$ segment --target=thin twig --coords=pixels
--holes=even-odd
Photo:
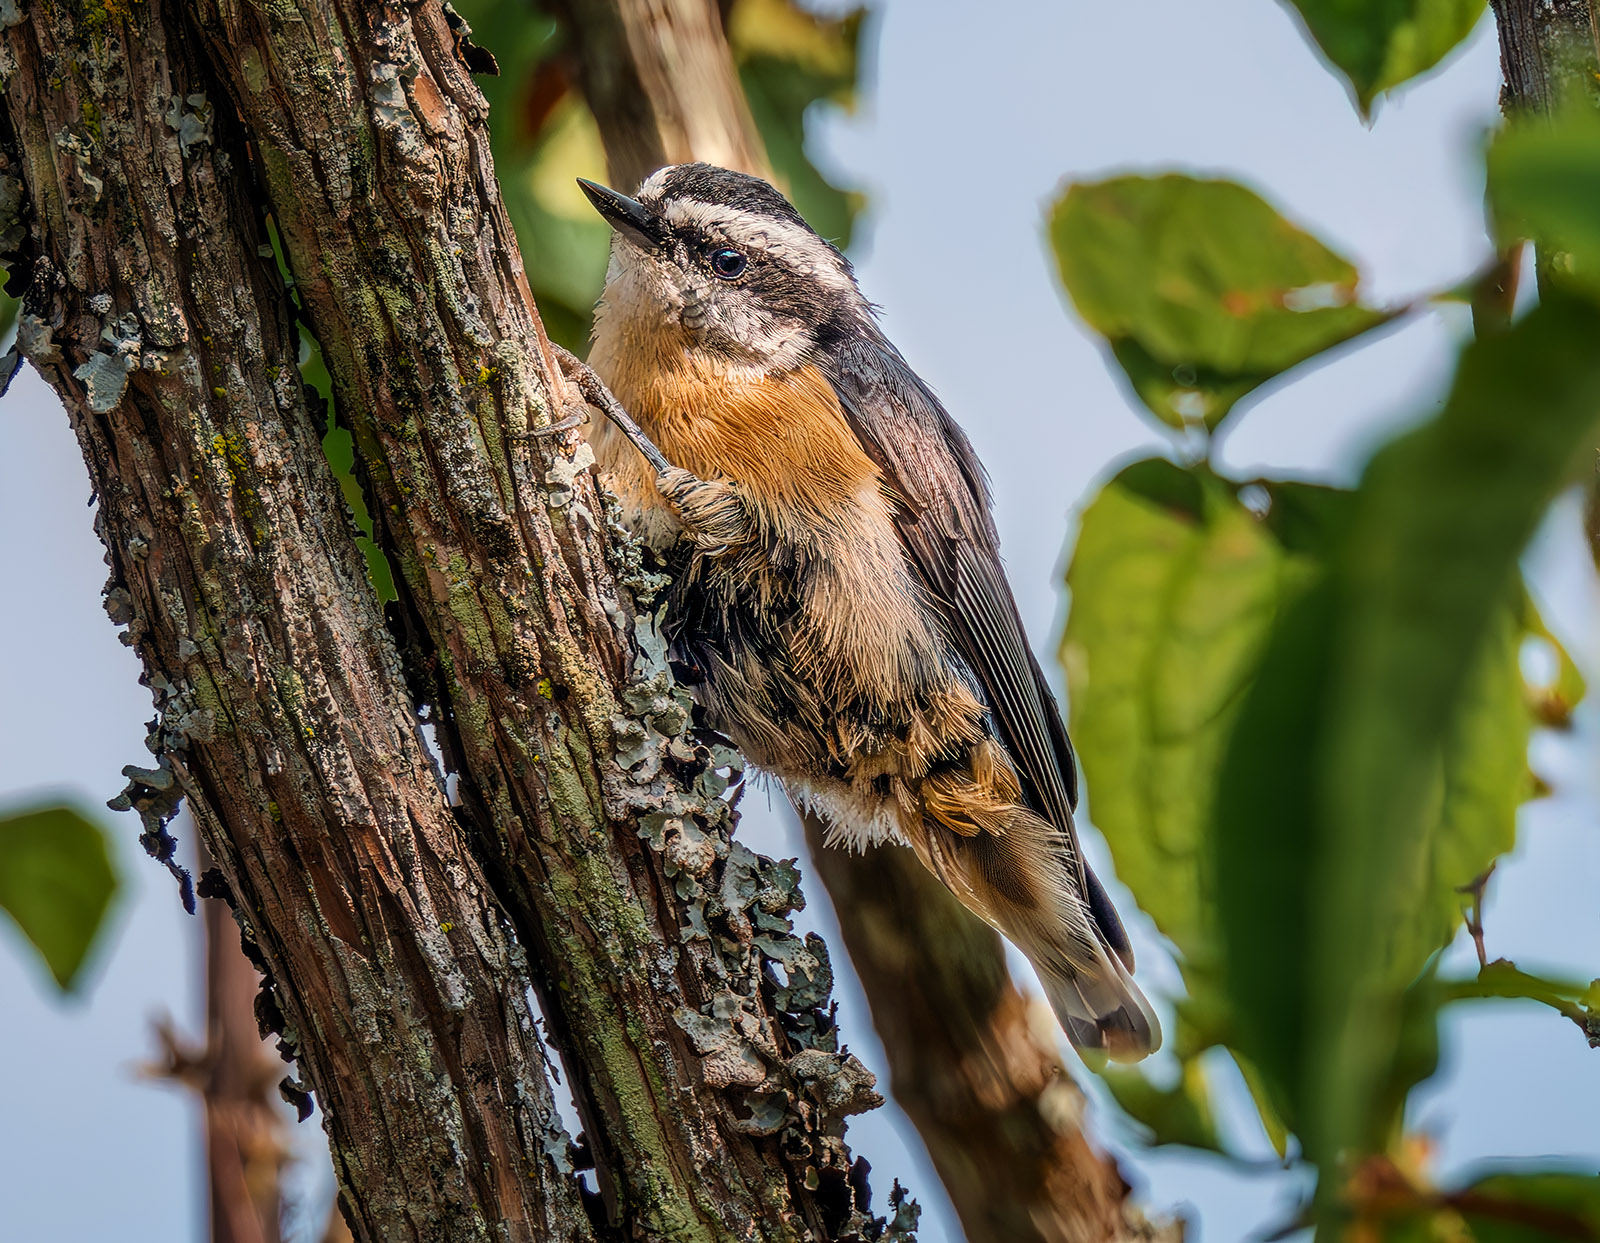
[[[551,348],[566,377],[574,382],[587,402],[601,411],[627,438],[659,474],[672,469],[672,464],[634,421],[594,371],[568,350],[552,342]]]
[[[1483,900],[1486,886],[1497,865],[1492,863],[1487,869],[1467,884],[1456,888],[1457,892],[1471,897],[1470,911],[1466,918],[1466,927],[1472,937],[1481,969],[1488,965],[1483,918]]]

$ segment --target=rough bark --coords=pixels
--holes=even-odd
[[[1577,91],[1594,98],[1596,69],[1600,67],[1600,25],[1593,0],[1493,0],[1500,46],[1503,79],[1502,104],[1507,111],[1549,112],[1566,96]]]
[[[1052,1017],[1031,1010],[1008,976],[1000,935],[969,915],[907,850],[884,846],[856,856],[824,847],[819,824],[806,820],[811,856],[836,908],[846,946],[868,997],[891,1069],[891,1092],[917,1128],[962,1222],[968,1243],[1117,1243],[1182,1239],[1181,1222],[1152,1226],[1136,1208],[1114,1161],[1094,1150],[1083,1133],[1085,1097],[1062,1066]]]
[[[842,1141],[844,1116],[877,1103],[870,1075],[838,1045],[827,1003],[826,948],[793,935],[786,914],[801,903],[794,872],[729,842],[735,754],[693,729],[648,613],[635,621],[628,585],[651,589],[626,538],[610,540],[580,440],[528,438],[575,405],[554,374],[493,174],[482,100],[466,65],[484,63],[449,7],[284,0],[110,6],[79,0],[43,9],[6,29],[8,153],[34,211],[13,267],[27,274],[24,349],[69,405],[97,483],[116,584],[112,606],[131,626],[165,712],[150,742],[162,767],[136,776],[130,795],[164,853],[162,818],[184,792],[276,990],[269,998],[325,1111],[342,1196],[357,1238],[900,1239],[915,1221],[909,1204],[888,1225],[868,1219],[866,1180]],[[297,309],[320,341],[401,589],[392,645],[302,396],[288,306],[271,257],[278,239],[294,274]],[[601,1196],[585,1205],[552,1111],[542,1048],[528,1010],[524,950],[580,1110]],[[418,733],[421,707],[460,783],[454,812]]]
[[[807,826],[812,858],[830,896],[888,1056],[895,1096],[916,1126],[955,1205],[970,1243],[1070,1243],[1181,1237],[1181,1224],[1152,1228],[1128,1199],[1129,1189],[1114,1160],[1094,1151],[1082,1133],[1084,1100],[1051,1042],[1041,1042],[1029,1025],[1026,1004],[1009,977],[999,936],[972,916],[905,850],[889,848],[858,855],[824,849],[814,823]],[[612,179],[629,188],[661,165],[695,158],[770,176],[762,143],[743,99],[717,5],[709,0],[560,0],[582,89],[600,127]]]
[[[16,286],[25,285],[20,347],[65,401],[99,497],[98,525],[112,566],[106,606],[141,655],[159,713],[150,733],[153,767],[131,769],[127,802],[140,811],[151,850],[170,858],[165,822],[185,794],[252,952],[276,983],[258,1011],[298,1055],[301,1072],[322,1103],[347,1207],[366,1240],[588,1237],[578,1188],[561,1171],[565,1143],[553,1111],[544,1056],[522,988],[520,961],[419,734],[396,655],[301,391],[294,331],[261,220],[243,138],[170,4],[151,0],[114,10],[71,4],[39,5],[2,32],[4,240]]]

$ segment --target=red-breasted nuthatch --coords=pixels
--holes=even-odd
[[[985,475],[965,435],[881,331],[844,255],[813,231],[780,192],[758,178],[698,163],[657,171],[633,198],[587,181],[582,188],[615,232],[605,291],[597,309],[590,364],[637,423],[590,388],[615,421],[598,425],[593,448],[636,528],[676,569],[667,612],[673,655],[712,726],[732,738],[757,767],[779,777],[791,799],[826,822],[832,844],[907,843],[963,904],[1008,937],[1034,965],[1072,1043],[1130,1061],[1159,1046],[1159,1025],[1131,976],[1133,956],[1120,919],[1080,851],[1074,829],[1075,759],[1046,680],[1028,645],[999,557]]]

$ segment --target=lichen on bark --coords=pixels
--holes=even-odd
[[[700,728],[665,665],[637,547],[612,527],[574,438],[529,438],[577,402],[555,373],[499,195],[459,21],[436,4],[374,5],[347,0],[143,0],[128,6],[64,0],[0,31],[4,169],[25,188],[9,267],[25,294],[22,349],[66,402],[95,482],[113,575],[108,600],[144,661],[161,712],[128,794],[159,846],[177,791],[188,798],[245,934],[273,985],[260,1010],[301,1066],[286,1092],[312,1091],[323,1108],[346,1212],[361,1239],[908,1239],[916,1210],[897,1192],[889,1221],[870,1215],[864,1173],[843,1142],[844,1118],[879,1099],[832,1026],[825,950],[794,935],[787,915],[800,903],[792,867],[756,857],[731,839],[736,756]],[[401,597],[382,610],[299,380],[297,320],[316,334]],[[572,1145],[555,1118],[544,1051],[526,1000],[530,975],[567,1068],[586,1134]],[[453,807],[418,726],[424,711],[460,791]],[[595,1165],[600,1192],[586,1203],[568,1148]],[[274,235],[293,273],[289,289],[277,277]]]

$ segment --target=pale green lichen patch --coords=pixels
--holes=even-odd
[[[639,833],[661,857],[683,911],[679,939],[700,966],[710,1000],[697,1008],[679,1006],[673,1017],[699,1054],[705,1084],[734,1098],[739,1128],[753,1135],[781,1135],[787,1152],[806,1154],[811,1179],[842,1179],[852,1162],[843,1138],[843,1118],[882,1105],[873,1074],[838,1043],[830,1002],[833,975],[826,946],[816,935],[796,936],[789,914],[804,906],[795,863],[764,858],[734,840],[730,791],[742,779],[741,757],[725,740],[693,728],[689,697],[671,677],[660,618],[643,609],[634,612],[635,665],[612,725],[616,760],[627,777],[610,793],[634,813]],[[892,1200],[896,1225],[857,1213],[862,1236],[909,1240],[917,1211]],[[649,601],[660,582],[623,556],[624,565]]]
[[[185,97],[171,96],[169,107],[164,118],[167,125],[177,133],[182,155],[188,159],[194,146],[212,144],[212,126],[214,110],[204,93],[194,93]]]
[[[87,399],[91,409],[97,413],[107,413],[118,405],[126,388],[128,374],[139,367],[142,344],[138,319],[132,313],[123,315],[115,325],[109,324],[102,330],[102,339],[111,349],[98,351],[73,371],[74,376],[85,383]],[[109,311],[109,298],[105,307]]]
[[[267,85],[267,69],[257,49],[253,47],[246,47],[241,57],[241,69],[247,86],[252,93],[258,93]]]

